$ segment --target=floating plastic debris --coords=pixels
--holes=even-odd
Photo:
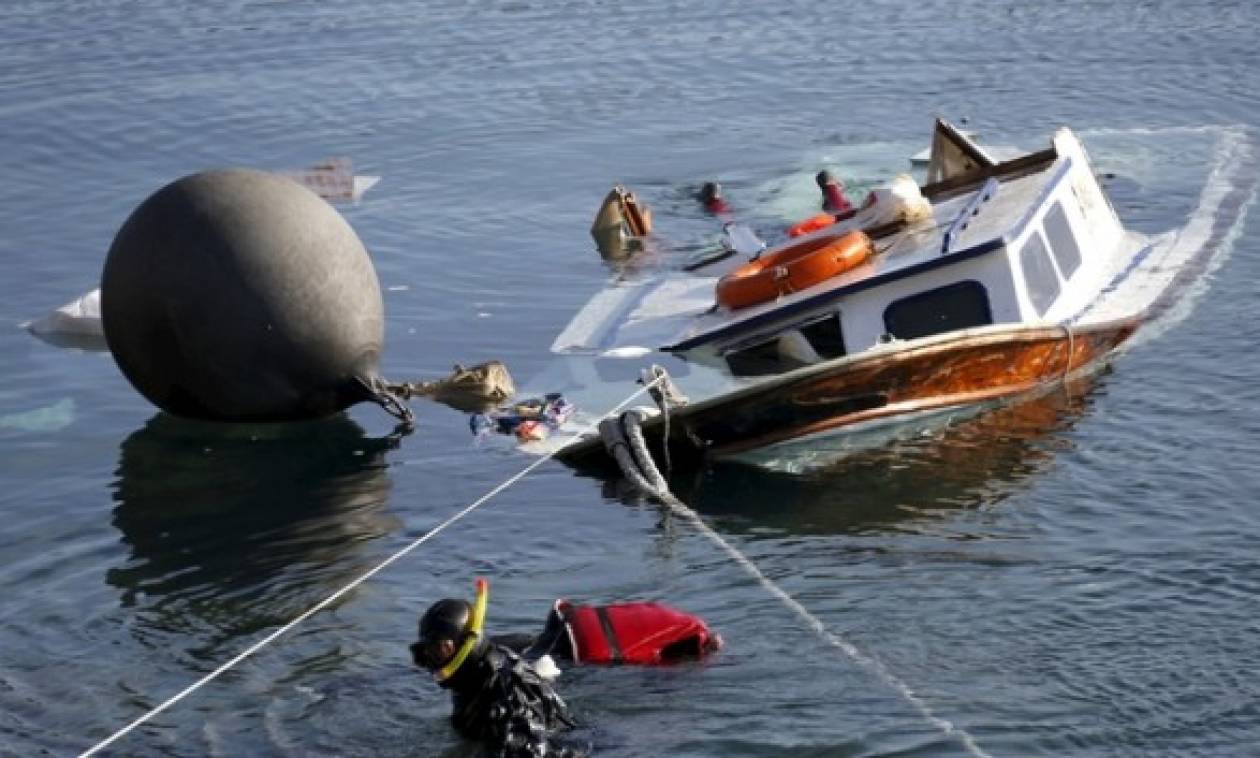
[[[554,430],[563,425],[573,413],[575,407],[559,393],[550,393],[540,398],[533,398],[517,402],[488,412],[471,414],[469,422],[470,429],[477,438],[483,438],[493,432],[515,436],[522,442],[543,440]]]

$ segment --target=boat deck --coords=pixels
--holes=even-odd
[[[674,271],[649,280],[620,284],[597,294],[554,341],[551,351],[566,354],[642,349],[684,350],[725,333],[755,328],[762,322],[776,319],[861,290],[989,252],[1026,222],[1023,211],[1036,202],[1066,166],[1059,165],[1037,173],[1005,180],[951,240],[948,253],[942,251],[948,230],[981,190],[961,193],[932,205],[932,218],[875,241],[877,253],[868,263],[807,289],[765,303],[735,311],[714,308],[714,291],[721,274],[739,264],[738,260],[703,275]],[[793,241],[839,235],[836,228],[826,228]]]

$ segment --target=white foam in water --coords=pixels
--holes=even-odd
[[[1207,257],[1202,273],[1184,286],[1175,301],[1139,334],[1135,344],[1157,337],[1188,316],[1198,301],[1209,288],[1213,275],[1228,259],[1241,232],[1249,209],[1256,199],[1256,146],[1246,128],[1235,127],[1223,130],[1217,149],[1215,162],[1190,223],[1178,238],[1169,257],[1189,261],[1202,251]],[[1246,192],[1232,220],[1220,218],[1225,200],[1234,192]],[[1219,224],[1222,220],[1227,224],[1222,231]],[[1213,231],[1218,231],[1217,240],[1213,240]]]
[[[1204,127],[1166,131],[1195,134],[1215,133],[1217,137],[1210,166],[1196,206],[1183,226],[1172,231],[1152,237],[1150,252],[1137,259],[1131,271],[1124,272],[1114,289],[1083,315],[1081,321],[1099,321],[1126,316],[1155,308],[1154,320],[1144,327],[1130,346],[1157,337],[1191,313],[1196,302],[1208,288],[1211,276],[1227,259],[1240,232],[1248,210],[1256,196],[1256,144],[1246,127]],[[1137,134],[1160,134],[1158,130],[1133,130]],[[1231,210],[1227,204],[1236,200],[1237,208]]]

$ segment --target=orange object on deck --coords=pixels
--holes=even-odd
[[[854,230],[839,237],[804,241],[749,262],[722,277],[716,285],[716,299],[719,304],[733,310],[752,306],[787,294],[805,289],[861,265],[873,255],[873,244],[869,237],[860,230]]]
[[[789,237],[795,238],[826,227],[835,223],[836,219],[835,215],[828,213],[821,213],[801,221],[788,228],[787,232]]]

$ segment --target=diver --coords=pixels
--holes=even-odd
[[[477,579],[477,595],[474,605],[458,599],[443,599],[432,605],[419,621],[419,641],[409,646],[414,663],[430,671],[440,686],[451,691],[453,706],[450,723],[465,738],[484,743],[490,754],[504,758],[535,758],[548,755],[569,758],[586,754],[556,742],[554,734],[576,726],[566,704],[535,666],[507,647],[485,637],[483,630],[489,587],[484,579]]]
[[[476,580],[477,597],[473,605],[459,599],[441,599],[429,607],[419,622],[419,639],[409,647],[415,664],[430,671],[440,686],[451,691],[453,704],[451,723],[463,737],[484,743],[494,755],[517,758],[551,755],[563,758],[585,755],[587,750],[560,741],[556,735],[577,725],[568,708],[551,683],[559,674],[554,659],[593,664],[661,664],[699,658],[720,649],[722,638],[710,631],[701,619],[661,604],[646,602],[619,603],[603,606],[578,605],[562,599],[555,601],[540,635],[517,634],[488,637],[483,632],[489,587],[483,578]]]
[[[823,197],[822,210],[836,214],[844,214],[853,210],[852,205],[845,196],[843,183],[827,170],[822,170],[814,177]]]

